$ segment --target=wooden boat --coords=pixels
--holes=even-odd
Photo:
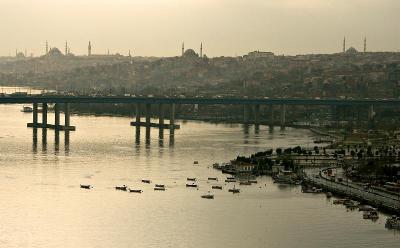
[[[363,219],[367,219],[376,220],[380,217],[379,216],[378,212],[374,209],[373,210],[365,211],[363,211]]]
[[[234,179],[226,179],[225,182],[231,183],[232,182],[236,182],[236,180]]]
[[[145,179],[140,180],[143,182],[141,183],[149,183],[147,184],[151,183],[151,180]]]
[[[90,189],[91,187],[91,185],[84,185],[80,184],[80,188],[86,189]]]
[[[165,187],[155,187],[154,190],[157,191],[165,191],[166,190]]]
[[[235,185],[234,188],[228,190],[228,191],[234,193],[232,194],[239,193],[240,193],[240,189],[236,188],[235,189]]]
[[[139,189],[129,189],[129,192],[132,193],[142,193],[143,191]]]
[[[256,180],[248,180],[248,182],[250,182],[252,184],[257,184],[259,182]]]
[[[195,162],[192,164],[196,165],[200,163],[198,161],[193,161]]]
[[[198,185],[196,184],[186,184],[186,187],[196,187],[197,189]]]
[[[212,189],[217,189],[222,190],[222,186],[219,186],[215,185],[217,186],[212,186]]]
[[[201,195],[201,198],[210,199],[214,199],[214,195],[210,194],[205,194],[207,195]]]
[[[155,184],[155,187],[161,188],[165,188],[165,185],[161,184]]]
[[[118,190],[127,191],[127,186],[125,185],[121,186],[116,186],[115,189]]]
[[[214,177],[208,177],[208,180],[212,181],[210,180],[214,181],[218,181],[218,178]]]
[[[187,178],[187,181],[196,181],[196,178]]]

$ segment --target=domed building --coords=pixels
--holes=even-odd
[[[48,56],[55,57],[64,56],[63,54],[58,48],[54,47],[55,48],[51,48],[49,52],[45,55]]]
[[[189,49],[185,51],[183,55],[183,57],[188,58],[192,58],[199,57],[199,56],[193,49]]]
[[[358,52],[354,47],[350,47],[350,48],[346,50],[346,54],[357,54]]]

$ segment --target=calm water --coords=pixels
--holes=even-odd
[[[226,176],[208,167],[215,162],[227,161],[238,155],[247,155],[270,148],[298,145],[312,146],[313,135],[306,130],[288,129],[281,131],[277,128],[271,134],[267,127],[261,127],[257,135],[253,127],[246,130],[240,125],[217,125],[198,122],[181,122],[181,130],[176,131],[174,142],[170,141],[166,130],[163,141],[158,140],[158,131],[153,128],[150,140],[146,142],[142,128],[140,142],[135,142],[135,130],[129,126],[129,118],[96,117],[92,116],[72,116],[72,124],[77,126],[77,131],[70,134],[70,144],[65,146],[62,132],[59,146],[55,145],[54,131],[47,131],[47,142],[43,142],[41,130],[37,134],[37,145],[33,140],[33,130],[26,127],[26,123],[31,121],[31,115],[20,112],[22,105],[0,105],[0,200],[0,247],[52,247],[119,247],[290,247],[399,247],[400,233],[384,229],[385,216],[381,215],[377,222],[363,220],[360,211],[348,212],[343,206],[334,206],[322,195],[305,195],[296,187],[280,187],[272,183],[269,177],[259,178],[259,184],[254,186],[240,186],[242,192],[234,196],[226,191],[230,186],[222,182]],[[200,199],[200,195],[209,191],[212,184],[205,179],[210,176],[217,176],[224,187],[224,191],[215,191],[215,200]],[[122,184],[143,189],[144,193],[138,194],[116,191],[112,187]],[[152,185],[144,185],[140,181],[143,177],[168,186],[165,192],[154,191]],[[185,188],[186,177],[199,177],[199,190]],[[79,189],[80,183],[89,183],[95,187],[91,190]],[[194,160],[200,161],[198,166],[193,165]],[[53,123],[53,117],[50,113],[49,122]]]

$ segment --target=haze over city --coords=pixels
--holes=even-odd
[[[364,36],[368,38],[368,51],[400,51],[400,17],[398,13],[400,2],[396,0],[258,0],[201,0],[81,0],[1,0],[0,7],[2,38],[0,42],[0,56],[14,55],[16,49],[23,51],[27,48],[28,54],[41,55],[45,52],[45,40],[49,41],[50,46],[62,48],[67,40],[70,45],[72,53],[79,54],[86,54],[88,40],[92,41],[94,54],[105,54],[109,48],[111,53],[127,54],[130,49],[135,56],[179,56],[181,43],[185,42],[186,47],[198,50],[201,41],[204,45],[204,52],[208,57],[242,55],[253,50],[271,51],[277,54],[288,54],[333,53],[340,52],[342,39],[346,35],[347,45],[362,50]]]

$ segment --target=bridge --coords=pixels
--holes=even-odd
[[[174,98],[115,96],[76,96],[54,95],[5,95],[0,98],[0,104],[33,104],[33,122],[27,124],[28,127],[41,128],[51,128],[57,130],[74,131],[75,127],[70,125],[70,104],[78,103],[127,104],[135,104],[136,108],[135,112],[136,120],[130,124],[137,127],[137,132],[141,132],[139,127],[144,126],[147,128],[154,127],[165,128],[170,130],[170,135],[174,135],[174,130],[180,128],[175,123],[175,106],[184,104],[213,105],[243,105],[243,123],[249,123],[249,113],[253,107],[254,115],[254,119],[253,124],[259,124],[260,106],[262,105],[270,107],[270,118],[272,123],[274,118],[273,113],[273,106],[280,106],[280,123],[281,127],[285,127],[286,117],[286,106],[291,105],[330,106],[363,106],[368,108],[368,118],[372,119],[374,111],[374,106],[400,106],[400,99],[321,99],[317,98],[313,99],[287,98],[178,98]],[[54,107],[55,117],[54,124],[49,124],[47,119],[48,103],[55,103]],[[151,111],[151,105],[158,105],[158,111],[159,123],[150,123]],[[169,124],[164,123],[164,111],[166,104],[170,109]],[[42,104],[42,122],[38,123],[38,104]],[[62,105],[64,109],[65,119],[64,126],[60,122],[60,113]],[[145,122],[141,122],[141,105],[145,105]]]

